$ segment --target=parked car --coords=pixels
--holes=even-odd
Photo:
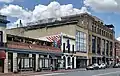
[[[117,63],[113,65],[113,68],[120,68],[120,63]]]
[[[99,69],[99,66],[96,62],[95,64],[91,64],[86,67],[86,70],[95,70]]]
[[[104,63],[103,63],[99,65],[99,69],[105,69],[106,68],[106,64]]]

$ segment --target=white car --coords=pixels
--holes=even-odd
[[[99,65],[99,69],[105,69],[106,68],[106,64],[103,63]]]
[[[119,68],[120,67],[120,63],[116,63],[113,67],[114,68]]]
[[[92,64],[91,64],[86,67],[87,70],[95,70],[99,69],[99,65],[96,63]]]

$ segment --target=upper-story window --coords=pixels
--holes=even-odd
[[[103,31],[102,29],[101,35],[103,35]]]
[[[101,34],[101,28],[100,30],[100,36]]]
[[[102,39],[102,46],[101,44],[102,48],[101,46],[102,50],[102,55],[105,55],[105,39]]]
[[[97,33],[99,33],[99,26],[97,29]]]
[[[3,42],[3,33],[4,32],[0,31],[0,42]]]
[[[80,31],[76,31],[76,50],[82,52],[87,52],[87,45],[86,40],[87,42],[86,33]]]
[[[6,24],[4,23],[0,23],[0,26],[6,26]]]
[[[92,53],[96,53],[96,37],[94,36],[92,36]]]
[[[91,28],[92,32],[94,30],[94,26],[92,24],[92,30]]]
[[[65,53],[65,43],[63,43],[63,53]]]
[[[96,32],[96,27],[95,25],[94,31]]]

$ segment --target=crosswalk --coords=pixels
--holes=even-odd
[[[36,75],[33,76],[48,76],[59,75],[66,74],[64,73],[49,73],[51,74],[48,74]]]

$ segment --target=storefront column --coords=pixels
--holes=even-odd
[[[76,68],[76,55],[74,58],[74,68]]]
[[[97,54],[97,48],[98,50],[97,45],[97,38],[99,37],[96,37],[95,40],[96,44],[95,42],[95,54]]]
[[[36,54],[36,67],[35,71],[37,71],[39,67],[39,61],[38,63],[39,59],[38,61],[39,57],[39,54]]]
[[[72,57],[70,57],[70,66],[72,70]]]
[[[6,52],[6,59],[4,61],[4,73],[8,73],[8,52]]]
[[[17,70],[17,53],[13,53],[13,72],[16,72]]]
[[[67,63],[68,59],[68,56],[65,56],[66,60],[65,62],[66,64],[65,69],[69,68],[68,67],[68,61]]]
[[[87,65],[88,67],[90,60],[89,62],[89,57],[87,55]]]
[[[65,56],[61,56],[62,61],[61,59],[60,69],[61,68],[65,68],[63,67],[64,63],[63,57]]]

